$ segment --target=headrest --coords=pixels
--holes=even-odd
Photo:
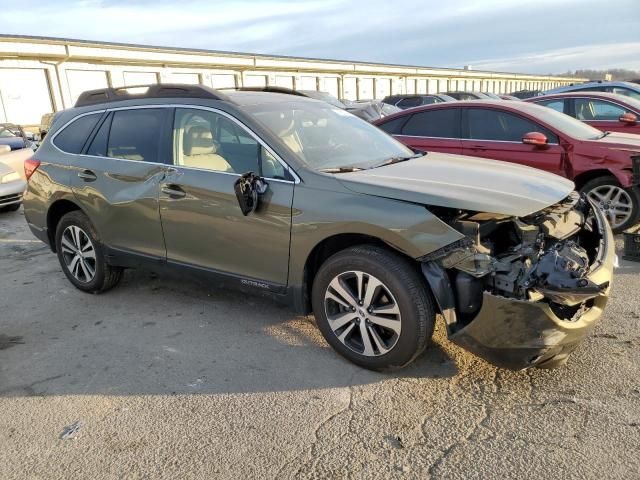
[[[183,141],[184,154],[189,156],[193,155],[212,154],[216,153],[217,149],[215,142],[213,140],[213,136],[211,132],[207,127],[199,125],[194,125],[185,130]]]
[[[273,131],[281,138],[292,134],[294,127],[294,119],[292,113],[285,111],[279,112],[274,112],[269,116],[268,121]]]

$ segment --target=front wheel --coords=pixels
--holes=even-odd
[[[320,267],[312,286],[312,304],[318,327],[326,340],[336,351],[357,365],[374,370],[387,370],[403,367],[415,359],[425,348],[433,332],[435,317],[434,305],[425,283],[415,267],[409,260],[397,254],[376,246],[364,245],[346,249],[333,255]]]
[[[628,228],[636,223],[640,214],[640,192],[637,187],[623,188],[619,183],[615,177],[606,176],[593,179],[586,183],[581,189],[581,193],[585,193],[590,200],[603,212],[614,232],[618,233]]]
[[[85,214],[79,211],[73,211],[63,216],[57,225],[55,239],[58,258],[64,273],[75,287],[86,292],[99,293],[110,289],[120,281],[122,274],[122,268],[108,265],[105,260],[102,247],[95,229]]]

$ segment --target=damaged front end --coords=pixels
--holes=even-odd
[[[601,213],[586,199],[574,192],[561,202],[529,216],[520,218],[484,213],[445,209],[433,209],[441,219],[465,235],[464,239],[421,258],[423,272],[431,287],[447,326],[449,338],[455,343],[497,366],[513,369],[521,369],[533,366],[554,367],[565,363],[568,356],[596,324],[607,301],[615,259],[615,252],[611,230]]]

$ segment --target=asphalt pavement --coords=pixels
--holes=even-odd
[[[79,292],[64,278],[54,254],[30,234],[21,211],[0,215],[0,479],[211,478],[420,478],[486,479],[491,478],[559,478],[628,479],[640,477],[640,264],[622,260],[615,276],[612,296],[601,324],[561,369],[514,372],[495,368],[448,342],[441,322],[437,327],[431,347],[410,367],[391,374],[370,373],[342,359],[324,342],[311,317],[300,317],[268,299],[228,290],[188,278],[173,278],[148,271],[127,271],[121,284],[103,296]]]

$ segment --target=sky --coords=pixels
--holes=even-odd
[[[610,3],[599,0],[367,0],[234,0],[25,0],[15,1],[1,0],[0,5],[0,32],[4,33],[229,51],[454,68],[471,65],[472,69],[544,74],[565,72],[569,70],[622,68],[640,70],[640,0],[618,0]]]

